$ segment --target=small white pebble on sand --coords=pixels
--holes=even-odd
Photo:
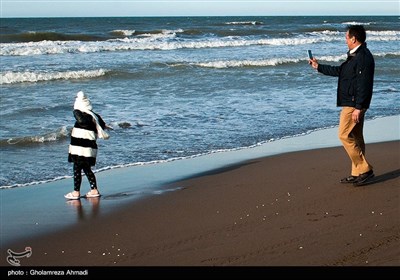
[[[360,236],[362,236],[361,232],[359,235]]]
[[[327,215],[330,213],[326,212],[324,213]]]
[[[380,214],[381,215],[383,215],[382,211]]]
[[[275,201],[278,201],[278,198],[276,198]]]
[[[64,253],[64,250],[62,250],[61,253]]]
[[[119,251],[122,249],[117,249]]]
[[[376,212],[372,211],[370,212],[373,214]]]
[[[107,254],[105,253],[101,254],[104,256]]]
[[[46,255],[47,255],[47,252],[43,253]]]
[[[116,233],[115,235],[118,236],[120,234]]]
[[[291,196],[289,192],[286,194],[289,196]]]
[[[247,214],[247,218],[248,217],[251,215]]]
[[[258,208],[258,205],[255,207]]]
[[[279,213],[277,212],[274,214],[279,215]]]
[[[262,204],[262,208],[263,207],[266,205]]]
[[[263,218],[263,222],[264,221],[267,219]]]
[[[35,225],[38,225],[40,223],[36,222]]]
[[[364,262],[368,264],[368,261],[366,261]]]
[[[218,214],[219,212],[217,209],[216,213]]]
[[[88,254],[91,254],[91,251],[89,249]]]
[[[312,188],[308,187],[309,190]]]
[[[301,246],[299,246],[300,251],[302,249],[304,248]]]
[[[289,202],[290,202],[290,199],[286,200]]]

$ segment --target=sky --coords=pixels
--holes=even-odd
[[[76,17],[131,16],[272,16],[287,15],[291,16],[302,15],[395,15],[400,15],[400,0],[336,0],[332,1],[326,0],[208,0],[143,0],[139,1],[133,0],[0,0],[0,17]]]

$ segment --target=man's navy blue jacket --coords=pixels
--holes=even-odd
[[[334,66],[319,64],[318,67],[318,72],[331,76],[338,76],[337,99],[337,106],[343,107],[344,106],[353,107],[357,109],[368,109],[372,98],[374,73],[375,65],[374,59],[365,42],[352,54],[348,53],[348,57],[346,61],[339,66]]]

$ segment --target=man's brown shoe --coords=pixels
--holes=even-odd
[[[358,176],[357,180],[352,184],[355,186],[359,186],[364,184],[369,180],[373,178],[374,176],[373,170],[371,170]]]
[[[344,183],[345,184],[350,183],[354,183],[358,178],[358,176],[351,176],[353,175],[349,176],[340,180],[340,183]]]

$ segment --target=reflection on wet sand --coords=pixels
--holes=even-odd
[[[74,208],[75,208],[77,215],[78,221],[81,221],[91,219],[97,217],[99,211],[100,197],[96,197],[92,198],[88,198],[73,200],[68,200],[66,203]],[[84,202],[80,201],[84,199]],[[90,207],[87,205],[90,204]]]

